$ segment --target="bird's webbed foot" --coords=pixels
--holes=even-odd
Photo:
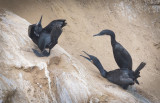
[[[135,83],[139,85],[139,81],[136,79],[135,78]]]
[[[35,55],[39,57],[43,57],[43,55],[36,50],[34,49],[32,49]]]
[[[129,85],[124,85],[120,87],[124,88],[122,89],[127,89]]]
[[[136,75],[135,73],[135,78],[134,79],[135,83],[139,85],[139,81],[136,79],[140,77],[140,74],[139,76],[140,72],[138,73]]]
[[[43,56],[47,56],[47,58],[50,54],[50,52],[48,52],[45,50],[43,51],[42,52]]]
[[[42,57],[51,55],[49,54],[51,53],[49,53],[45,50],[44,49],[41,53],[34,49],[32,49],[34,53],[37,57]]]

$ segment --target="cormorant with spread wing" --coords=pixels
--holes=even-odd
[[[62,32],[62,28],[68,23],[64,22],[67,20],[61,19],[55,20],[51,22],[44,28],[43,29],[41,23],[42,19],[42,15],[40,21],[36,24],[30,25],[28,29],[28,34],[29,36],[32,40],[38,47],[41,51],[41,52],[40,54],[37,50],[33,49],[32,49],[33,51],[38,57],[49,56],[50,54],[51,49],[58,43],[58,39]],[[48,48],[49,50],[49,52],[48,52],[44,49]]]

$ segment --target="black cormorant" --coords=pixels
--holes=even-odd
[[[79,55],[85,58],[95,65],[98,69],[103,77],[107,79],[111,82],[120,86],[125,89],[127,89],[129,85],[133,85],[135,81],[135,79],[136,79],[141,76],[138,75],[140,74],[140,70],[144,68],[143,67],[147,64],[143,62],[141,62],[141,63],[137,68],[135,71],[133,71],[127,68],[124,68],[116,69],[112,71],[107,72],[103,67],[98,58],[92,55],[87,54],[89,53],[84,52],[85,54],[89,56],[90,57],[88,57],[81,55]]]
[[[49,56],[50,54],[51,49],[58,43],[58,39],[62,32],[62,28],[67,24],[64,19],[55,20],[50,23],[44,28],[43,29],[41,25],[42,15],[40,21],[36,24],[30,25],[28,29],[28,34],[29,36],[32,40],[38,47],[41,51],[43,53],[39,53],[37,50],[33,49],[32,49],[33,51],[38,57]],[[44,49],[49,48],[49,52],[48,52]]]
[[[103,30],[99,33],[95,35],[92,36],[110,35],[111,39],[111,43],[113,50],[114,57],[116,62],[120,69],[121,68],[127,68],[131,70],[132,70],[132,59],[130,55],[126,49],[119,43],[116,41],[115,37],[115,33],[113,31],[109,30],[105,29],[107,30]]]

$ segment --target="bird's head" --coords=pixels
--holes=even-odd
[[[109,35],[114,35],[114,32],[110,30],[106,29],[104,30],[103,30],[97,34],[96,34],[92,36],[96,36]]]
[[[81,55],[79,56],[81,56],[88,60],[93,64],[96,65],[98,59],[94,56],[92,55],[90,55],[84,51],[83,51],[88,57]]]
[[[40,32],[42,31],[42,27],[41,23],[42,19],[42,15],[39,21],[35,26],[34,30],[34,34],[39,37]]]

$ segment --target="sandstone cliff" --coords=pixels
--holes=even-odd
[[[75,58],[69,54],[62,48],[57,44],[52,51],[51,56],[47,57],[40,58],[35,56],[31,49],[36,47],[33,43],[28,36],[27,31],[28,25],[31,24],[24,19],[10,12],[1,10],[0,19],[0,57],[1,55],[0,62],[0,102],[3,103],[84,103],[88,102],[92,103],[99,102],[107,102],[111,103],[116,102],[121,103],[126,103],[130,102],[131,103],[140,102],[149,103],[149,101],[134,91],[126,91],[102,78],[100,75],[98,77],[94,75],[94,72],[88,71],[86,67],[82,64]]]
[[[3,89],[0,90],[3,94],[0,98],[7,102],[9,100],[16,103],[29,102],[48,102],[55,101],[60,102],[73,100],[71,102],[87,102],[91,101],[95,102],[102,101],[115,102],[119,101],[124,102],[136,102],[139,101],[148,102],[144,97],[148,98],[152,103],[159,103],[160,99],[160,91],[159,87],[160,83],[160,31],[160,0],[0,0],[0,8],[4,8],[0,12],[0,75],[0,84]],[[109,36],[93,37],[94,34],[104,29],[112,29],[116,34],[116,39],[128,50],[132,57],[133,61],[133,70],[143,61],[148,63],[142,71],[139,79],[140,85],[135,85],[127,91],[122,90],[117,86],[109,82],[104,78],[101,77],[99,72],[96,67],[86,60],[85,60],[79,56],[83,50],[98,57],[105,69],[109,71],[119,68],[118,67],[113,57],[112,49]],[[58,45],[53,49],[50,57],[46,58],[37,58],[32,52],[31,48],[37,48],[28,37],[27,34],[27,28],[30,23],[37,23],[41,15],[43,15],[42,23],[43,27],[51,21],[55,19],[66,19],[68,24],[64,29],[63,33],[59,39],[59,47]],[[133,98],[128,101],[128,98]],[[69,52],[67,55],[65,51]],[[63,100],[67,97],[67,100]]]

